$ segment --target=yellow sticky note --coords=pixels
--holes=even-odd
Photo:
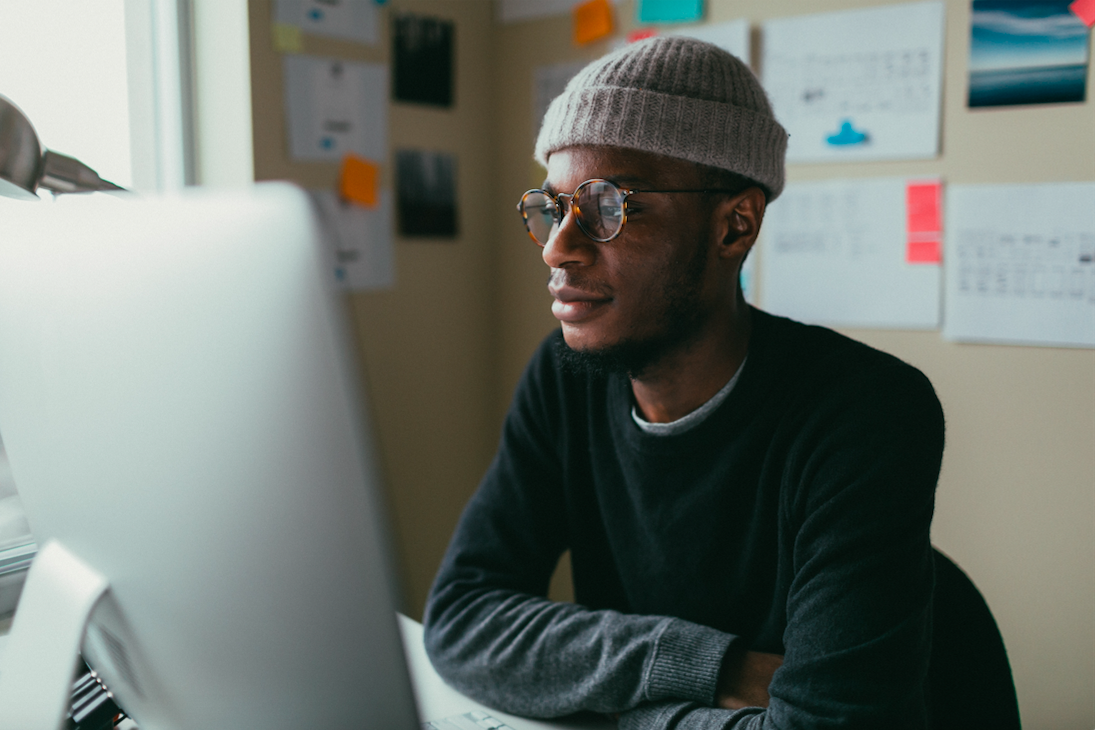
[[[573,20],[574,42],[579,45],[588,43],[610,35],[613,31],[613,19],[612,10],[609,0],[590,0],[574,7],[573,14]]]
[[[351,155],[346,155],[343,160],[340,176],[339,188],[342,197],[347,200],[366,207],[373,207],[377,206],[378,172],[378,166],[367,160]]]
[[[283,53],[301,53],[303,49],[302,33],[300,28],[291,24],[275,23],[272,27],[272,33],[273,45],[276,51]]]

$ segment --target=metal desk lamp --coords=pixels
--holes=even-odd
[[[49,190],[56,194],[88,192],[125,189],[100,178],[98,174],[86,165],[73,158],[41,147],[33,126],[19,108],[7,98],[0,94],[0,196],[24,199],[34,199],[38,188]]]

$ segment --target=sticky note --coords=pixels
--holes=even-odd
[[[1095,0],[1075,0],[1067,7],[1089,27],[1095,26]]]
[[[703,14],[703,0],[638,0],[638,21],[644,23],[659,23],[692,22],[700,20]]]
[[[378,173],[378,167],[369,161],[354,155],[347,154],[343,159],[339,183],[340,194],[344,199],[366,207],[375,207],[377,203]]]
[[[906,187],[907,229],[908,233],[937,232],[941,230],[941,218],[940,203],[941,189],[940,182],[909,182]]]
[[[574,42],[579,45],[588,43],[610,35],[613,31],[613,20],[612,9],[608,0],[590,0],[573,7],[573,30]]]
[[[657,30],[648,28],[646,29],[634,30],[627,35],[627,42],[632,43],[649,38],[657,36]]]
[[[940,238],[936,237],[923,240],[911,240],[907,241],[906,253],[906,263],[940,264],[942,259]]]
[[[281,53],[301,53],[303,49],[302,33],[300,28],[291,24],[281,23],[275,23],[272,27],[272,36],[274,49]]]
[[[941,237],[942,226],[941,203],[941,183],[937,180],[909,181],[906,185],[906,262],[911,263],[924,263],[937,264],[941,262]]]

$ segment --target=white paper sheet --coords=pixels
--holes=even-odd
[[[554,16],[569,14],[576,5],[580,4],[587,0],[496,0],[496,19],[502,23],[512,23]],[[615,5],[619,4],[620,0],[610,0]]]
[[[911,264],[906,262],[906,178],[872,178],[789,184],[767,211],[761,232],[760,251],[761,302],[765,310],[806,322],[857,327],[927,329],[938,328],[940,315],[940,267],[935,264]]]
[[[1089,347],[1095,347],[1095,182],[1019,185],[975,185],[951,186],[947,193],[946,278],[944,337],[954,340]]]
[[[311,194],[318,208],[326,230],[330,247],[332,276],[336,286],[349,291],[361,291],[393,288],[395,281],[393,219],[393,201],[391,191],[380,190],[377,208],[365,208],[342,200],[333,190],[312,190]]]
[[[750,25],[746,18],[732,21],[713,24],[699,25],[667,31],[667,35],[682,35],[709,42],[720,47],[736,56],[747,64],[751,64]]]
[[[944,28],[944,4],[934,1],[771,20],[764,24],[762,77],[778,119],[790,133],[787,162],[931,158],[937,156],[939,144]]]
[[[373,45],[379,41],[379,10],[374,0],[276,0],[275,11],[275,22],[297,26],[309,34],[338,38]]]
[[[301,55],[285,55],[283,59],[285,100],[290,154],[293,159],[306,161],[341,160],[344,154],[351,152],[375,161],[384,161],[387,156],[387,129],[388,67],[383,64],[341,61],[336,59]]]

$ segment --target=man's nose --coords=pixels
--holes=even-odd
[[[553,268],[563,268],[567,266],[588,266],[594,261],[596,254],[596,243],[584,233],[579,226],[572,206],[568,206],[567,210],[555,232],[544,246],[542,250],[542,257],[546,264]]]

